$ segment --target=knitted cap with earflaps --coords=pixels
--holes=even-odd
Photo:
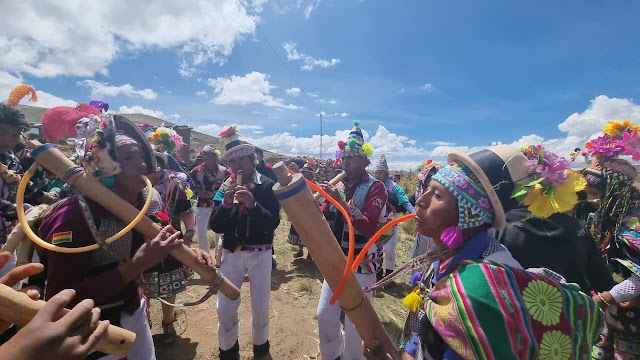
[[[384,154],[382,154],[377,162],[375,170],[378,171],[384,171],[388,173],[389,171],[389,170],[386,158]]]
[[[350,132],[347,142],[341,141],[338,142],[339,149],[336,153],[337,160],[344,157],[355,156],[359,156],[370,157],[373,153],[373,147],[369,144],[364,142],[364,137],[362,131],[360,127],[360,121],[357,120],[353,122],[353,128]]]

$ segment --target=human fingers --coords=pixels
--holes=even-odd
[[[12,270],[0,279],[0,283],[4,284],[11,287],[18,283],[22,280],[28,277],[39,273],[43,271],[44,267],[41,263],[31,263],[19,266]]]
[[[107,319],[99,322],[98,326],[90,333],[86,341],[79,350],[87,353],[93,349],[97,344],[100,340],[102,338],[106,335],[108,327],[109,327],[110,323]]]
[[[81,323],[77,330],[77,334],[81,337],[83,345],[88,340],[90,336],[100,323],[101,310],[95,306],[91,311],[91,316],[89,321],[85,321]]]
[[[28,286],[30,287],[23,288],[18,291],[25,293],[33,300],[38,300],[40,297],[40,293],[39,289],[35,286]]]
[[[75,290],[71,289],[64,289],[57,294],[50,298],[42,308],[35,316],[32,321],[36,323],[39,322],[50,322],[55,321],[55,319],[60,312],[68,303],[72,301],[76,294]]]
[[[83,325],[84,322],[88,322],[91,318],[93,314],[94,301],[90,299],[85,299],[72,308],[73,309],[60,319],[56,323],[60,325],[64,329],[69,332],[75,330]]]

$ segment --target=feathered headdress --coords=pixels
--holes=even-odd
[[[10,93],[7,102],[8,106],[14,107],[18,105],[19,103],[25,96],[30,95],[30,99],[29,100],[33,102],[37,102],[38,100],[35,88],[29,85],[21,84],[13,89]]]

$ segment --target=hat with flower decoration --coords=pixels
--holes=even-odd
[[[353,127],[346,142],[342,141],[338,142],[339,149],[337,153],[337,158],[342,158],[352,156],[359,156],[370,157],[373,153],[373,147],[369,144],[365,142],[364,137],[362,131],[360,127],[360,120],[353,121]]]
[[[453,150],[448,156],[449,164],[441,168],[432,179],[440,183],[458,199],[459,223],[446,229],[441,236],[443,242],[454,249],[462,243],[462,229],[479,226],[485,224],[500,228],[506,225],[506,212],[524,203],[533,215],[539,217],[547,217],[554,213],[570,211],[578,201],[577,191],[584,189],[586,183],[583,177],[570,169],[569,161],[539,146],[527,146],[519,149],[508,145],[495,145],[469,155]]]
[[[154,149],[160,152],[165,152],[171,154],[175,154],[181,150],[183,146],[183,140],[181,136],[173,129],[162,126],[156,129],[149,134],[149,140]]]
[[[95,108],[87,104],[79,104],[76,108],[64,107],[55,107],[48,110],[43,114],[42,121],[43,132],[49,141],[53,141],[64,138],[75,143],[77,162],[85,169],[86,173],[95,177],[108,186],[112,185],[115,179],[112,177],[122,171],[117,152],[117,147],[133,144],[139,145],[147,168],[146,174],[156,173],[156,163],[151,146],[147,137],[139,127],[125,116],[102,113],[102,109]]]
[[[221,138],[225,145],[224,159],[228,161],[234,158],[245,156],[249,156],[254,154],[255,147],[247,142],[240,139],[240,135],[237,131],[236,126],[231,126],[219,134]]]

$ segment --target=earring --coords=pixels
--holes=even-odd
[[[458,247],[462,242],[462,234],[460,226],[450,226],[443,231],[441,235],[441,240],[449,247],[453,249]]]

